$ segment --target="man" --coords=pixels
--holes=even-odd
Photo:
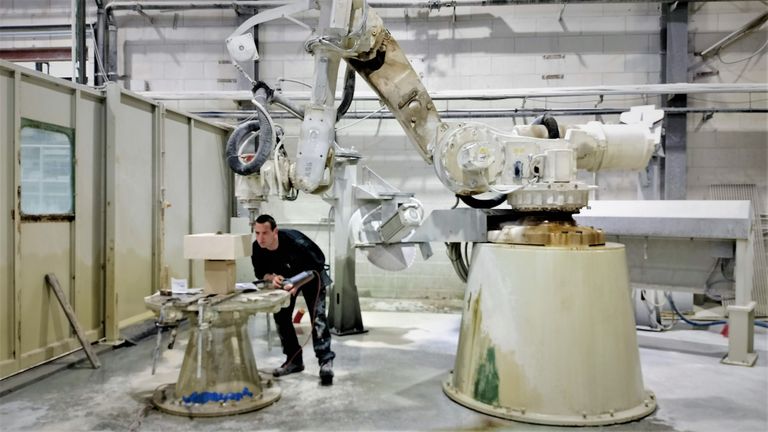
[[[320,376],[322,384],[331,385],[334,376],[332,367],[335,354],[330,348],[331,338],[325,313],[326,284],[331,281],[325,274],[323,253],[315,243],[299,231],[287,229],[278,230],[275,220],[270,215],[262,214],[255,220],[254,229],[256,240],[253,245],[252,262],[256,278],[271,282],[274,288],[284,289],[291,292],[290,304],[273,315],[286,359],[281,366],[273,371],[273,375],[277,377],[304,371],[302,352],[292,321],[297,292],[300,288],[308,307],[312,324],[312,337],[314,350],[320,366]],[[314,276],[305,283],[296,286],[283,283],[288,279],[304,271],[312,271]]]

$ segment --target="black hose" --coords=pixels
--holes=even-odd
[[[507,199],[506,195],[501,194],[496,197],[488,199],[479,199],[472,196],[464,195],[456,195],[456,197],[469,206],[473,208],[484,209],[490,209],[495,207],[503,203]]]
[[[722,321],[701,322],[695,321],[690,320],[683,315],[679,310],[674,302],[671,294],[667,292],[666,297],[671,307],[676,314],[686,323],[693,326],[698,327],[707,327],[717,325],[727,324],[727,321],[722,320]]]
[[[341,101],[337,111],[336,121],[338,122],[347,112],[352,102],[354,95],[356,78],[354,69],[348,65],[346,71],[344,81],[344,87]]]
[[[537,117],[532,121],[531,125],[544,125],[547,130],[549,139],[556,139],[560,138],[560,134],[559,129],[557,122],[554,117],[553,117],[547,113]]]
[[[229,166],[235,173],[245,176],[257,173],[268,158],[276,143],[272,143],[272,130],[267,115],[259,110],[257,110],[258,120],[249,121],[237,127],[228,138],[226,149],[226,158]],[[238,150],[244,141],[248,139],[251,133],[257,132],[260,131],[255,151],[255,156],[251,161],[244,163],[238,154]],[[266,106],[269,87],[258,85],[254,87],[254,97],[262,106]]]

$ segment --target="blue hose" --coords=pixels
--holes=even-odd
[[[727,324],[727,321],[721,321],[703,322],[693,321],[688,319],[679,311],[674,302],[671,295],[667,292],[666,297],[675,313],[685,322],[690,325],[698,327],[707,327],[717,325]],[[759,327],[768,328],[768,324],[767,322],[755,320],[754,325]]]
[[[727,324],[727,321],[723,321],[701,322],[693,321],[686,318],[679,310],[673,300],[671,294],[667,293],[666,296],[674,312],[685,322],[690,325],[698,327],[707,327],[717,325]]]

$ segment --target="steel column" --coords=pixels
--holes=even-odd
[[[105,64],[107,49],[106,50],[107,19],[102,0],[97,0],[97,18],[96,33],[95,37],[96,41],[96,46],[94,50],[94,55],[97,60],[95,63],[95,86],[101,86],[107,81],[107,77],[105,75],[107,72]]]
[[[85,26],[85,19],[86,9],[85,0],[77,0],[76,4],[75,21],[75,28],[76,40],[75,53],[77,65],[77,78],[76,82],[80,84],[86,84],[87,82],[86,67],[85,69],[86,61]],[[73,77],[73,81],[75,81],[75,77]]]
[[[357,289],[355,281],[356,255],[355,244],[349,225],[355,209],[355,186],[357,182],[358,158],[345,158],[335,160],[333,193],[334,219],[334,281],[330,294],[330,301],[328,307],[328,319],[331,332],[337,335],[355,334],[365,332],[362,319]]]
[[[681,1],[671,4],[662,4],[661,40],[663,49],[662,57],[661,78],[662,83],[686,83],[688,79],[688,2]],[[663,183],[663,199],[685,199],[687,187],[687,115],[683,113],[667,113],[664,119],[664,126],[665,134],[663,140],[664,149],[666,156],[662,161]],[[662,107],[687,107],[687,94],[675,94],[668,98],[662,96]]]

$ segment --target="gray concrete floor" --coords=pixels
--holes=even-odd
[[[363,312],[364,322],[370,333],[334,339],[336,380],[332,387],[320,387],[317,376],[318,370],[311,348],[303,353],[307,369],[302,373],[281,378],[282,398],[275,404],[257,412],[222,418],[192,419],[168,415],[146,408],[147,400],[153,389],[162,384],[175,381],[182,360],[186,333],[182,333],[174,350],[165,350],[155,376],[150,375],[154,338],[145,339],[135,346],[101,354],[103,368],[92,371],[85,362],[0,398],[0,431],[40,430],[60,431],[127,430],[156,431],[196,430],[205,431],[272,430],[575,430],[571,428],[544,427],[501,420],[474,412],[452,402],[442,393],[441,382],[452,368],[461,315],[441,313]],[[768,431],[768,335],[764,329],[757,329],[756,345],[760,355],[757,365],[751,368],[720,365],[719,360],[727,350],[727,341],[715,331],[679,330],[663,333],[639,332],[640,353],[646,387],[654,391],[658,400],[658,411],[641,421],[600,429],[646,431]],[[283,358],[277,343],[270,353],[267,349],[264,315],[259,315],[250,323],[259,368],[269,369],[280,364]],[[302,342],[308,331],[305,323],[299,336]]]

